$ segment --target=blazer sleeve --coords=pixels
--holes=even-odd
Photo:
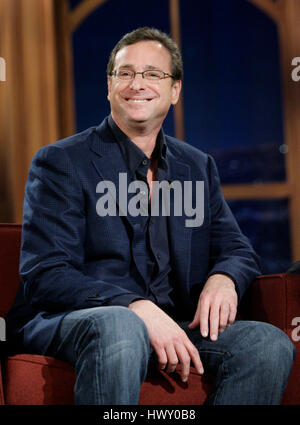
[[[58,147],[54,144],[43,148],[36,154],[32,162],[26,186],[23,213],[22,242],[20,260],[20,267],[21,283],[26,301],[38,310],[55,312],[86,308],[102,305],[114,297],[126,295],[129,291],[117,285],[87,276],[83,270],[85,255],[84,245],[86,224],[84,194],[82,184],[70,159],[65,149]]]
[[[208,156],[208,170],[210,193],[210,212],[211,216],[210,239],[210,270],[208,277],[216,273],[224,274],[232,278],[235,284],[239,300],[241,299],[244,293],[255,277],[261,274],[259,258],[255,252],[249,240],[241,231],[238,224],[222,194],[220,180],[215,162],[211,156]]]

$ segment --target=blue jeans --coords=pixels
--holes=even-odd
[[[92,308],[71,312],[65,316],[47,354],[60,358],[74,365],[76,373],[75,396],[75,404],[106,405],[133,405],[138,403],[141,386],[146,377],[150,359],[153,359],[154,353],[150,346],[147,329],[142,320],[128,308],[113,306]],[[199,329],[191,330],[187,327],[189,322],[178,322],[198,349],[206,372],[213,373],[216,377],[213,389],[208,399],[208,404],[231,405],[266,405],[279,404],[289,376],[295,354],[295,348],[285,333],[270,324],[252,321],[237,321],[220,334],[217,341],[201,337]]]

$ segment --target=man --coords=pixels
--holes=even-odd
[[[222,196],[216,168],[212,158],[187,144],[165,135],[161,127],[169,108],[178,101],[182,82],[182,63],[178,47],[167,35],[155,29],[141,28],[124,36],[112,51],[107,68],[108,97],[112,113],[101,125],[41,149],[33,160],[26,189],[20,269],[22,281],[15,305],[7,318],[8,326],[15,343],[32,352],[46,354],[61,358],[74,365],[76,371],[75,402],[79,404],[138,404],[140,388],[151,362],[170,373],[181,363],[181,380],[187,382],[191,363],[201,375],[205,370],[215,373],[217,379],[208,401],[213,404],[279,404],[293,361],[294,346],[283,332],[268,324],[235,320],[238,302],[253,279],[259,272],[257,257],[246,238],[242,234]],[[194,222],[187,224],[187,207],[180,215],[173,212],[179,206],[170,184],[186,189],[185,182],[194,182],[192,189],[181,198],[183,203],[198,202],[202,192],[203,220],[196,226]],[[170,185],[168,214],[162,212],[154,182],[166,182]],[[138,207],[131,183],[146,189],[139,192],[140,205],[148,206],[150,211],[158,208],[159,214],[134,214]],[[113,207],[113,214],[104,213],[108,204]],[[203,182],[202,191],[194,189],[197,182]],[[119,197],[128,196],[126,208]]]

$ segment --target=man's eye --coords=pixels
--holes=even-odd
[[[125,70],[122,70],[118,71],[118,76],[123,77],[129,77],[133,74],[129,71]]]
[[[156,79],[160,78],[160,72],[154,71],[148,71],[146,74],[147,78],[151,78]]]

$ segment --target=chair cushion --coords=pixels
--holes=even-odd
[[[73,392],[75,380],[75,375],[73,367],[63,361],[49,357],[29,354],[20,354],[7,357],[5,365],[5,375],[4,379],[5,397],[6,404],[11,405],[70,405],[74,403]],[[160,405],[176,404],[174,405],[203,404],[212,385],[211,377],[201,378],[192,367],[191,371],[188,384],[181,382],[179,374],[175,373],[171,376],[162,371],[152,371],[142,386],[140,397],[139,404]]]
[[[49,357],[37,355],[25,354],[21,354],[13,356],[7,357],[5,364],[4,375],[5,403],[9,405],[69,405],[74,403],[73,390],[75,379],[74,369],[68,364],[62,361]]]
[[[141,389],[139,404],[144,405],[201,405],[205,402],[213,384],[213,377],[207,374],[200,376],[192,366],[191,368],[188,383],[183,383],[180,378],[180,366],[178,366],[176,372],[170,375],[162,371],[151,371],[142,386]]]

